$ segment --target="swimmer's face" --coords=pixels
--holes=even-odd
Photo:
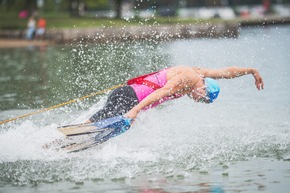
[[[196,102],[209,103],[209,98],[207,97],[205,87],[200,87],[202,88],[198,88],[193,90],[189,93],[188,92],[188,96],[194,100]]]

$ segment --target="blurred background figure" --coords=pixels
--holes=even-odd
[[[34,35],[36,27],[36,22],[33,16],[31,16],[31,18],[30,16],[27,24],[26,39],[31,40],[34,38]]]
[[[23,10],[19,12],[18,17],[21,19],[27,18],[29,13],[28,14],[28,10]]]
[[[270,0],[263,0],[263,1],[262,5],[264,10],[264,14],[266,14],[270,12],[270,8],[271,4],[270,6]]]
[[[45,32],[46,28],[46,22],[45,18],[41,16],[38,20],[37,24],[36,37],[38,39],[43,39],[44,37]]]

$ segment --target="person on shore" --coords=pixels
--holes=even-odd
[[[44,37],[45,32],[46,28],[46,21],[44,17],[40,17],[38,20],[37,24],[36,37],[38,39],[43,39]]]
[[[26,39],[31,40],[34,38],[35,31],[36,27],[36,23],[34,18],[32,15],[31,18],[30,16],[27,24]]]
[[[229,67],[218,69],[212,69],[184,66],[177,66],[175,67],[168,68],[132,79],[127,82],[127,85],[120,87],[112,91],[109,95],[105,106],[89,118],[85,123],[97,122],[107,118],[122,115],[129,118],[135,119],[139,112],[158,105],[168,100],[175,99],[186,95],[193,99],[195,102],[210,103],[214,102],[217,98],[221,89],[215,79],[230,79],[249,74],[252,74],[255,80],[256,88],[259,90],[264,88],[263,80],[257,69],[251,68]]]

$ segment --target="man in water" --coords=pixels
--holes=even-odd
[[[215,79],[230,79],[249,74],[252,74],[255,80],[255,84],[258,90],[263,89],[264,85],[262,78],[257,70],[253,68],[227,67],[228,68],[214,69],[201,68],[186,66],[177,66],[175,67],[167,68],[160,71],[145,75],[129,80],[127,85],[117,88],[111,92],[104,107],[92,116],[86,123],[95,122],[108,118],[120,115],[130,118],[135,119],[139,112],[155,106],[165,101],[178,98],[186,95],[193,99],[195,102],[211,103],[216,100],[220,91],[220,88]]]

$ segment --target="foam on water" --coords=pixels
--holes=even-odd
[[[285,126],[267,122],[257,124],[251,121],[247,121],[242,117],[236,118],[236,116],[247,112],[241,112],[234,115],[230,112],[219,116],[220,112],[227,109],[218,104],[214,106],[210,105],[206,106],[195,104],[187,98],[172,102],[169,102],[166,106],[141,113],[130,130],[123,134],[97,147],[82,152],[69,154],[52,149],[43,149],[42,146],[58,138],[64,137],[56,131],[57,124],[51,122],[48,126],[41,126],[34,120],[28,120],[18,124],[10,124],[9,129],[0,133],[0,144],[1,148],[0,155],[1,178],[11,181],[18,184],[30,182],[34,180],[50,182],[67,179],[75,181],[81,181],[86,179],[129,178],[152,173],[166,175],[171,175],[177,173],[185,173],[195,170],[206,172],[209,168],[218,165],[228,166],[236,161],[249,159],[253,157],[269,157],[282,158],[285,152],[289,150],[290,144],[289,140],[290,134],[287,123]],[[89,111],[84,111],[80,117],[86,117]],[[99,107],[95,105],[95,110]]]

